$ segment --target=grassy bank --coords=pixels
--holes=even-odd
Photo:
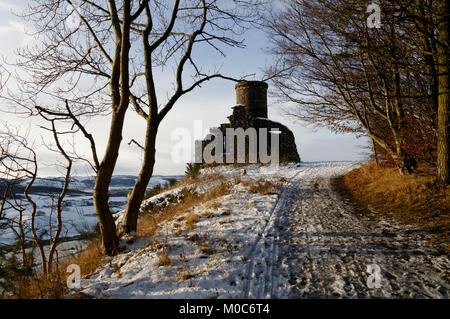
[[[368,163],[349,172],[340,179],[340,183],[344,191],[350,195],[362,208],[373,207],[380,214],[375,218],[391,217],[405,225],[413,225],[416,229],[428,231],[436,234],[433,243],[445,250],[450,251],[449,233],[450,227],[450,188],[443,189],[435,186],[433,171],[429,169],[423,169],[415,174],[402,176],[395,168],[378,167],[375,163]]]

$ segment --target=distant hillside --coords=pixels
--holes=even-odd
[[[37,178],[30,190],[30,194],[39,194],[58,193],[63,185],[64,179],[63,177],[50,177],[46,178]],[[91,194],[94,186],[95,181],[94,177],[89,176],[87,177],[73,177],[69,186],[68,194],[72,196]],[[110,188],[111,196],[121,196],[134,186],[137,176],[129,175],[117,175],[112,177]],[[149,188],[156,184],[163,184],[167,183],[169,179],[180,179],[182,175],[154,175],[149,184]],[[14,193],[18,196],[22,195],[28,182],[26,179],[18,183],[14,187]],[[4,179],[0,179],[0,192],[3,194],[5,185],[6,184]]]

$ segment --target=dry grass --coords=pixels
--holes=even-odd
[[[216,210],[222,206],[222,203],[213,201],[214,202],[210,202],[206,205],[206,209],[211,209]]]
[[[119,265],[114,265],[114,274],[116,274],[118,278],[121,278],[121,267],[117,266]]]
[[[184,247],[181,254],[180,252],[180,259],[182,263],[182,266],[178,267],[177,272],[177,278],[179,281],[183,281],[191,279],[194,276],[190,269],[186,266],[187,261],[186,257],[184,253]],[[199,234],[195,234],[188,239],[191,240],[195,241],[200,240],[200,237],[197,235]],[[194,236],[196,235],[197,237]]]
[[[270,182],[272,181],[259,181],[257,182],[249,185],[249,190],[254,193],[258,193],[262,195],[266,195],[274,192],[280,188],[281,188],[281,184]]]
[[[214,214],[210,211],[206,211],[202,213],[201,216],[206,218],[210,218],[214,216]]]
[[[155,208],[143,216],[140,220],[137,227],[137,236],[148,237],[154,236],[159,227],[160,224],[174,219],[178,216],[184,214],[192,208],[206,201],[210,201],[225,195],[229,193],[232,184],[224,182],[220,185],[203,194],[198,194],[194,192],[184,191],[184,195],[183,202],[174,204],[163,208]],[[193,226],[200,216],[196,215],[197,217],[192,216],[192,221],[187,221],[188,227]],[[179,220],[185,219],[183,218]]]
[[[386,214],[405,224],[413,224],[419,229],[437,233],[436,244],[440,244],[446,250],[450,250],[450,245],[448,239],[450,227],[450,188],[444,189],[437,187],[434,182],[435,178],[426,170],[418,174],[400,176],[397,169],[377,167],[374,163],[369,163],[346,174],[341,180],[342,186],[361,206],[366,207],[368,203],[377,210]]]
[[[71,264],[75,264],[80,266],[81,276],[85,277],[89,275],[97,269],[103,256],[101,246],[98,241],[94,241],[89,246],[76,256],[66,258],[59,263],[58,265],[54,264],[53,269],[49,274],[38,274],[33,277],[27,277],[19,278],[17,282],[18,290],[14,298],[26,299],[37,298],[49,298],[54,299],[62,297],[69,293],[67,286],[67,277],[71,274],[66,272],[67,267]]]
[[[226,220],[219,221],[219,224],[223,225],[224,224],[232,223],[233,221],[233,219],[231,218],[229,218]]]
[[[235,185],[236,183],[236,185],[240,183],[241,183],[242,179],[241,181],[241,175],[239,174],[234,174],[233,177],[233,181]]]
[[[196,228],[196,223],[200,218],[197,214],[193,213],[190,213],[184,218],[186,223],[186,229],[188,230],[192,230]]]
[[[66,263],[68,264],[76,264],[80,266],[81,270],[81,276],[87,276],[93,273],[98,267],[100,262],[103,257],[103,252],[100,241],[94,241],[76,257]]]
[[[172,263],[171,259],[169,258],[168,251],[168,247],[166,246],[164,246],[162,250],[158,255],[158,259],[157,266],[170,266]]]
[[[231,215],[231,211],[229,210],[225,210],[219,215],[224,216],[230,216]]]
[[[155,217],[152,216],[148,214],[143,218],[140,220],[137,226],[137,233],[139,236],[146,237],[150,237],[154,235],[157,229],[158,223]]]
[[[193,235],[186,239],[188,240],[195,243],[199,248],[200,252],[207,255],[213,255],[216,251],[207,240],[206,236],[205,238],[197,234],[193,234]]]
[[[190,270],[186,268],[179,268],[177,272],[177,277],[179,281],[185,281],[193,278],[194,276]]]

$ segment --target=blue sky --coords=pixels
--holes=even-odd
[[[192,131],[195,120],[202,120],[204,129],[227,122],[227,118],[232,112],[231,108],[235,103],[234,83],[221,80],[214,80],[209,82],[182,98],[161,124],[157,142],[157,159],[155,169],[155,174],[183,174],[185,164],[175,164],[171,159],[171,151],[177,142],[171,139],[172,132],[178,128],[185,128]],[[283,116],[279,106],[269,94],[269,118],[287,125],[294,133],[298,150],[303,161],[355,160],[361,160],[365,158],[363,147],[366,143],[365,138],[358,139],[352,134],[338,135],[334,134],[326,129],[312,130],[299,123],[293,123],[290,119]],[[221,70],[228,75],[238,77],[247,74],[256,74],[251,79],[258,80],[263,77],[261,69],[271,64],[272,57],[264,52],[269,42],[260,31],[252,30],[245,35],[246,49],[228,49],[226,58],[218,60],[216,64],[221,65]],[[14,61],[14,50],[18,47],[33,43],[34,39],[26,37],[23,32],[26,27],[26,23],[10,13],[12,8],[19,9],[16,5],[18,1],[0,0],[0,37],[1,41],[0,54],[6,57],[9,61]],[[145,122],[130,109],[126,118],[123,143],[116,169],[116,174],[138,174],[142,157],[141,151],[137,147],[127,145],[128,141],[133,138],[139,141],[143,141],[145,129]],[[88,128],[96,138],[100,155],[106,144],[109,118],[101,117],[89,121]],[[29,130],[30,136],[37,137],[44,133],[35,128],[37,123],[1,112],[0,116],[2,120]],[[44,164],[40,168],[40,175],[57,175],[54,163],[54,154],[48,152],[44,147],[40,147],[38,155]],[[85,142],[80,141],[76,148],[89,155],[89,149]],[[205,52],[197,52],[199,58],[205,61],[211,62],[211,56]],[[158,91],[164,95],[166,81],[159,81]],[[76,173],[84,175],[89,173],[86,168],[79,167]],[[5,106],[0,105],[0,111]]]

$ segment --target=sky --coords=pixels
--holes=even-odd
[[[192,146],[195,121],[202,121],[203,130],[228,122],[227,118],[232,112],[231,108],[236,102],[234,82],[222,80],[213,80],[181,98],[161,124],[156,143],[157,154],[154,174],[169,175],[184,174],[185,163],[175,163],[171,157],[172,151],[179,141],[172,138],[173,132],[182,127],[192,133]],[[366,152],[363,148],[367,143],[366,139],[349,134],[341,134],[337,135],[326,129],[315,130],[282,115],[281,106],[270,94],[271,88],[269,83],[268,118],[283,123],[293,131],[300,156],[303,161],[358,161],[366,159]],[[195,52],[201,60],[221,65],[221,70],[229,76],[239,77],[245,74],[255,74],[249,80],[259,80],[263,78],[263,69],[271,64],[272,58],[267,52],[268,41],[264,34],[257,30],[251,30],[244,35],[246,45],[245,49],[234,48],[226,51],[226,57],[216,62],[205,52]],[[35,40],[25,35],[24,30],[28,28],[27,24],[10,11],[21,12],[17,1],[7,0],[0,0],[0,37],[1,41],[0,54],[10,62],[15,60],[14,51],[20,47],[33,44]],[[131,138],[143,143],[145,131],[145,122],[131,108],[127,113],[123,135],[123,139],[115,174],[136,175],[139,171],[142,158],[142,151],[134,145],[127,145]],[[23,130],[30,132],[29,136],[36,139],[38,145],[42,135],[45,140],[45,134],[37,127],[38,123],[4,112],[4,105],[0,105],[0,120],[12,126],[18,126]],[[86,128],[94,135],[101,158],[106,144],[109,127],[109,117],[100,116],[89,121]],[[48,151],[43,145],[37,148],[40,161],[39,176],[53,176],[60,173],[55,163],[57,159],[54,153]],[[83,141],[79,141],[76,146],[79,153],[89,155],[89,146]],[[78,165],[74,174],[87,175],[92,173],[85,165]],[[167,81],[156,81],[158,92],[165,96]],[[24,5],[26,1],[22,0],[19,5]]]

